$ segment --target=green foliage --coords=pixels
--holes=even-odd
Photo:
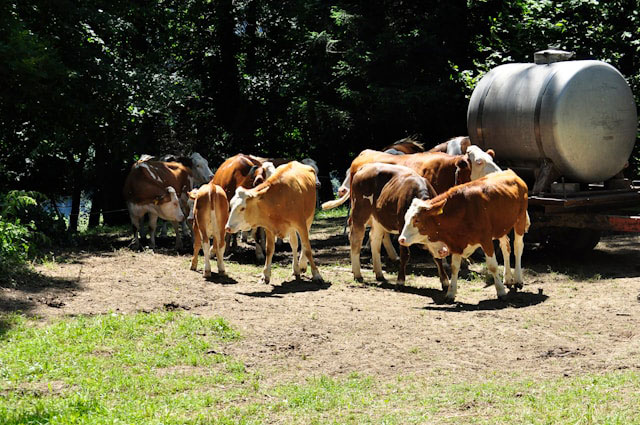
[[[0,242],[2,246],[0,253],[0,258],[3,264],[0,268],[7,269],[24,263],[27,259],[36,257],[42,249],[51,245],[52,241],[60,241],[64,235],[65,223],[63,219],[52,212],[45,209],[43,203],[47,200],[43,194],[32,191],[27,192],[15,190],[0,197],[0,231]]]
[[[30,238],[31,232],[29,228],[14,222],[6,221],[0,215],[0,272],[2,274],[13,271],[17,268],[21,267],[28,259],[30,248]]]

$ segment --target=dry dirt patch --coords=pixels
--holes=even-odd
[[[122,247],[127,240],[116,241],[99,249],[72,250],[63,253],[66,262],[37,265],[37,273],[16,287],[4,284],[0,290],[0,311],[21,311],[47,318],[52,316],[179,309],[200,315],[225,317],[245,336],[242,340],[215,349],[244,362],[250,370],[260,371],[268,383],[299,381],[314,375],[344,376],[354,372],[389,378],[397,376],[450,376],[463,381],[497,373],[514,378],[552,377],[619,369],[640,369],[640,342],[638,327],[640,316],[640,238],[636,236],[606,236],[591,254],[574,259],[533,251],[524,252],[525,290],[510,296],[507,302],[497,301],[494,287],[487,287],[479,276],[483,265],[474,263],[460,284],[456,305],[445,304],[431,259],[417,250],[412,251],[410,275],[405,286],[394,286],[394,264],[387,264],[385,271],[389,283],[375,283],[371,269],[364,269],[365,284],[356,283],[351,278],[347,240],[342,233],[342,220],[320,220],[313,228],[314,252],[326,283],[314,284],[306,277],[301,282],[291,279],[290,256],[285,250],[276,252],[273,285],[257,284],[261,267],[255,265],[248,247],[227,261],[230,278],[203,279],[201,258],[199,272],[189,271],[190,254],[176,255],[168,246],[154,251],[134,252]],[[363,266],[370,266],[370,259],[363,252]]]

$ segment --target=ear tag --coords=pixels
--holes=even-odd
[[[443,214],[443,207],[438,210],[440,211],[437,211],[435,215],[439,215]]]
[[[158,205],[159,202],[158,199],[154,199],[154,205]]]

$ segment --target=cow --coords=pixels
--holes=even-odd
[[[302,272],[306,271],[308,261],[311,267],[313,280],[321,283],[322,279],[313,259],[309,237],[309,231],[315,214],[315,173],[312,167],[293,161],[278,168],[274,174],[261,184],[252,189],[237,188],[234,197],[230,200],[231,211],[225,229],[229,234],[261,226],[265,229],[267,242],[266,257],[261,282],[269,284],[271,275],[271,263],[275,245],[275,236],[282,238],[288,237],[293,252],[293,273],[298,280]],[[302,247],[300,259],[297,258],[298,236],[300,236]]]
[[[352,271],[355,279],[361,281],[362,277],[360,267],[360,253],[366,223],[371,222],[370,238],[373,267],[376,279],[380,281],[384,280],[380,258],[380,250],[382,239],[388,233],[399,233],[403,227],[406,212],[409,208],[413,199],[427,200],[436,196],[435,190],[427,180],[419,175],[413,170],[405,166],[379,163],[364,164],[355,174],[352,181],[351,198],[352,210],[350,220],[350,242]],[[400,245],[400,264],[397,282],[404,285],[406,265],[409,258],[409,251],[407,247]],[[442,260],[434,257],[443,289],[449,286],[448,279],[442,265]]]
[[[470,180],[471,166],[466,155],[454,156],[439,152],[431,153],[418,153],[410,155],[394,155],[372,150],[363,150],[353,161],[347,173],[346,187],[341,187],[341,198],[323,203],[322,206],[323,210],[334,208],[344,203],[349,197],[351,178],[360,167],[368,163],[376,162],[400,165],[404,165],[412,169],[425,178],[432,184],[437,193],[441,193],[455,184],[466,182]]]
[[[134,163],[125,181],[123,193],[134,229],[134,245],[137,250],[140,246],[138,234],[142,227],[142,219],[148,212],[151,242],[150,240],[150,248],[155,249],[155,233],[158,217],[172,222],[176,232],[176,248],[180,249],[182,245],[180,234],[178,230],[178,222],[182,222],[185,218],[181,205],[180,199],[192,186],[192,179],[191,170],[180,163],[172,162],[146,161]]]
[[[323,210],[334,208],[344,203],[349,198],[351,182],[351,176],[355,174],[360,167],[368,163],[378,162],[390,164],[404,165],[412,169],[431,183],[438,194],[456,184],[469,181],[470,177],[470,165],[466,155],[453,156],[443,153],[419,153],[408,155],[394,155],[372,150],[364,150],[352,162],[351,166],[347,172],[347,179],[341,188],[343,194],[338,200],[325,202],[321,205]],[[387,233],[383,238],[384,247],[390,259],[396,261],[398,256]]]
[[[209,167],[208,161],[197,152],[193,152],[189,157],[180,155],[168,154],[158,157],[146,154],[141,155],[140,159],[135,164],[151,161],[172,162],[177,162],[187,167],[191,170],[193,180],[190,189],[194,187],[198,187],[210,181],[214,174]],[[185,192],[181,197],[181,204],[184,213],[188,215],[188,219],[181,222],[183,234],[191,231],[191,224],[192,216],[191,212],[192,206],[192,201],[188,199],[187,195]],[[167,232],[166,225],[166,221],[162,221],[160,236],[166,236]]]
[[[204,277],[211,277],[211,272],[210,258],[215,250],[217,260],[218,274],[226,275],[223,260],[225,244],[225,227],[229,214],[229,204],[224,189],[210,181],[209,183],[189,192],[189,198],[194,201],[193,210],[193,229],[194,237],[191,270],[197,270],[199,252],[202,244],[204,260]],[[214,239],[210,247],[209,239]]]
[[[426,151],[422,143],[415,140],[411,137],[407,137],[399,140],[383,148],[382,151],[385,152],[392,150],[394,154],[412,154]]]
[[[212,180],[213,183],[221,187],[229,200],[233,197],[238,187],[248,188],[252,188],[266,180],[275,171],[275,167],[272,162],[267,162],[266,159],[250,155],[246,155],[241,153],[225,160],[217,170]],[[255,236],[255,247],[256,257],[258,261],[263,261],[265,247],[258,232]],[[229,246],[233,245],[235,247],[237,244],[235,237],[231,244],[231,235],[230,234],[227,240]]]
[[[474,180],[491,173],[503,171],[499,166],[494,163],[495,154],[493,150],[489,148],[486,152],[476,145],[470,145],[466,150],[471,166],[471,180]]]
[[[478,247],[482,248],[486,256],[487,267],[493,278],[498,297],[503,300],[506,296],[505,284],[523,285],[521,259],[524,245],[523,238],[530,225],[530,220],[527,212],[528,196],[528,186],[511,170],[492,173],[486,176],[452,188],[432,199],[425,200],[414,199],[405,216],[404,226],[399,238],[400,245],[425,244],[434,257],[443,258],[451,254],[451,279],[445,300],[453,303],[457,289],[457,278],[462,258],[468,258]],[[498,279],[498,265],[494,251],[493,240],[499,239],[501,246],[509,244],[507,234],[514,229],[515,281],[511,272],[509,255],[504,257],[504,283]]]
[[[446,153],[452,155],[461,155],[466,153],[468,148],[471,144],[470,140],[468,136],[459,136],[448,140],[442,143],[435,146],[426,152],[441,152]]]

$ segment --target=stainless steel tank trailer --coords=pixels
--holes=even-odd
[[[637,136],[637,109],[631,89],[619,71],[607,63],[596,60],[573,60],[573,52],[545,50],[534,53],[534,63],[512,63],[495,67],[480,80],[471,97],[467,113],[467,126],[471,142],[485,149],[494,149],[498,163],[515,171],[530,184],[529,210],[534,228],[546,229],[546,239],[556,239],[553,243],[571,242],[585,249],[592,249],[598,242],[601,230],[640,231],[640,218],[619,209],[631,206],[640,207],[640,192],[634,182],[624,178],[622,172],[628,164]]]

